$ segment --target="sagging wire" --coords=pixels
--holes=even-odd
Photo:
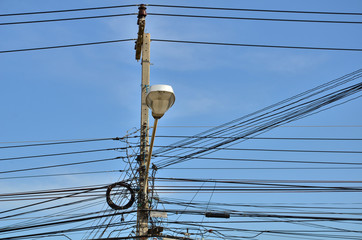
[[[136,128],[131,128],[133,129],[128,130],[125,135],[121,138],[119,140],[124,143],[127,147],[126,152],[125,150],[126,156],[127,157],[122,160],[127,164],[128,164],[128,168],[126,167],[120,176],[117,182],[120,182],[122,178],[124,180],[123,181],[128,181],[132,183],[137,176],[135,175],[137,174],[135,170],[134,163],[135,157],[133,156],[137,156],[137,153],[135,152],[133,147],[129,140],[131,136],[135,134],[140,130]],[[104,223],[109,222],[107,223],[99,237],[101,237],[104,235],[114,219],[115,215],[111,217],[107,217],[103,222]],[[98,230],[93,229],[89,234],[84,235],[83,239],[87,239],[88,237],[89,239],[91,235],[93,235],[95,239],[99,233],[101,229],[96,229]],[[95,222],[94,221],[92,225],[99,225],[101,221],[101,219],[99,219],[97,223]],[[102,209],[106,209],[106,203],[104,202]],[[132,149],[133,153],[134,154],[130,154],[128,148]],[[119,195],[116,201],[119,201],[122,194],[119,194]],[[126,180],[125,177],[129,178]]]
[[[128,130],[126,135],[124,137],[124,141],[127,147],[126,151],[127,161],[126,163],[128,163],[130,167],[131,173],[126,173],[130,179],[136,178],[137,172],[136,174],[135,168],[132,163],[134,163],[135,159],[134,155],[135,156],[137,156],[139,152],[139,150],[137,147],[138,150],[134,150],[134,149],[129,140],[129,137],[135,134],[140,131],[140,129],[134,128],[130,129],[131,130]],[[132,151],[132,154],[129,153],[128,149],[129,147]],[[134,131],[130,133],[130,131],[133,129],[135,129]]]
[[[214,188],[211,194],[208,202],[207,205],[205,212],[208,212],[209,207],[210,203],[215,191],[217,183],[215,181],[214,186]],[[204,214],[201,221],[201,225],[204,221],[205,215]],[[202,234],[201,231],[200,229],[200,234]],[[203,238],[203,235],[202,236]]]

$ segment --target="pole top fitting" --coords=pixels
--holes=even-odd
[[[137,15],[138,19],[137,23],[139,26],[140,20],[144,19],[147,15],[145,4],[140,4],[139,8],[137,9],[139,9],[138,16]]]

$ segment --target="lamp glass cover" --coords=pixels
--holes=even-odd
[[[148,107],[152,110],[152,116],[155,118],[161,118],[168,109],[174,104],[175,100],[175,96],[172,87],[168,85],[155,85],[151,86],[148,93],[146,97],[146,103]]]

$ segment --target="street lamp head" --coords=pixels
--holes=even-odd
[[[148,107],[152,110],[152,116],[156,119],[157,119],[161,118],[168,109],[174,104],[175,100],[175,96],[172,87],[168,85],[154,85],[152,86],[151,86],[148,93],[146,97],[146,103]]]

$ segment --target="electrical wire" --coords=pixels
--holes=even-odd
[[[316,138],[304,137],[245,137],[242,139],[253,140],[296,140],[325,141],[362,141],[362,138],[326,138],[320,137]],[[231,137],[211,136],[188,136],[182,135],[184,136],[178,135],[157,135],[157,138],[177,138],[194,139],[192,138],[199,139],[236,139],[236,137]]]
[[[63,144],[68,144],[79,143],[92,142],[105,141],[112,140],[116,141],[121,140],[123,139],[121,138],[115,137],[117,138],[101,138],[91,139],[79,140],[65,141],[61,140],[54,142],[38,143],[30,144],[14,145],[4,146],[0,146],[0,149],[16,148],[29,147],[45,146]]]
[[[54,49],[65,48],[74,47],[87,46],[104,44],[108,44],[115,43],[133,41],[137,39],[119,39],[117,40],[102,41],[96,42],[81,43],[75,44],[62,45],[50,46],[43,47],[29,48],[20,49],[4,50],[0,51],[0,53],[6,53],[23,52],[32,51],[45,50]]]
[[[200,10],[213,10],[232,11],[255,12],[278,13],[296,13],[301,14],[336,15],[362,15],[362,13],[358,12],[343,12],[321,11],[311,11],[289,10],[263,9],[239,8],[216,7],[202,6],[182,6],[172,5],[150,4],[146,4],[146,6],[154,7],[171,8],[197,9]],[[127,5],[123,5],[103,6],[98,7],[80,8],[73,9],[53,10],[44,11],[28,12],[14,13],[0,14],[0,17],[9,16],[33,15],[40,14],[59,13],[70,12],[85,11],[89,11],[109,9],[123,8],[134,7],[139,6],[139,4],[131,4]]]
[[[311,50],[317,50],[338,51],[347,51],[358,52],[362,51],[362,49],[360,48],[347,48],[325,47],[319,47],[301,46],[297,46],[277,45],[255,44],[235,43],[219,42],[199,41],[183,40],[163,39],[159,39],[153,38],[155,39],[151,39],[151,41],[156,42],[178,43],[188,44],[209,45],[227,46],[234,47],[251,47],[272,48],[290,49]],[[0,51],[1,54],[3,52],[1,51]]]
[[[277,125],[274,127],[283,128],[361,128],[362,126],[362,125]],[[158,128],[212,128],[221,127],[218,125],[162,125],[164,126],[160,125],[162,126],[158,126]],[[254,125],[243,125],[240,127],[258,127],[260,126]],[[222,125],[225,127],[231,127],[234,125]],[[193,138],[197,138],[197,136],[192,136]],[[230,138],[232,137],[227,137]]]
[[[128,5],[123,5],[105,6],[98,7],[82,8],[71,9],[55,10],[42,11],[30,12],[11,13],[4,14],[0,14],[0,17],[16,16],[27,15],[46,14],[59,13],[70,12],[85,11],[102,10],[106,9],[123,8],[139,6],[138,4],[132,4]]]
[[[4,180],[13,179],[21,179],[30,178],[49,177],[67,176],[82,175],[92,174],[109,173],[118,173],[124,171],[122,170],[110,170],[106,171],[101,171],[83,172],[64,173],[52,174],[34,175],[23,176],[5,177],[0,177],[0,179]]]
[[[233,170],[237,171],[242,170],[357,170],[362,169],[362,167],[311,167],[232,167],[228,168],[222,167],[217,167],[213,168],[209,167],[202,167],[198,168],[188,167],[180,167],[170,168],[168,167],[162,170]],[[6,178],[0,178],[1,179],[8,179]],[[21,178],[23,177],[18,177]]]
[[[238,151],[258,151],[277,152],[289,152],[308,153],[325,153],[354,154],[361,154],[362,152],[362,151],[357,151],[337,150],[312,150],[292,149],[254,149],[230,148],[218,148],[214,147],[213,149],[215,150],[219,150]],[[205,147],[197,147],[177,146],[173,146],[169,148],[179,149],[177,148],[184,149],[209,149],[211,148]],[[157,147],[164,148],[169,146],[154,146]]]
[[[29,168],[21,169],[9,170],[0,172],[0,174],[11,173],[17,172],[30,171],[44,169],[55,168],[69,166],[85,164],[102,162],[107,161],[111,161],[119,159],[121,159],[124,157],[116,157],[112,158],[109,158],[93,160],[77,162],[75,162],[63,164],[52,165],[44,166]]]
[[[362,51],[362,48],[344,48],[324,47],[320,47],[298,46],[276,45],[256,44],[233,43],[219,42],[194,41],[182,40],[158,39],[151,39],[151,41],[158,42],[177,43],[209,45],[229,46],[236,47],[253,47],[272,48],[291,49],[312,50],[316,50],[339,51],[347,51],[358,52]],[[63,48],[74,47],[107,44],[122,42],[133,41],[137,39],[121,39],[119,40],[114,40],[95,42],[82,43],[65,45],[49,46],[43,47],[29,48],[19,49],[5,50],[1,50],[0,53],[6,53],[25,52],[30,51],[45,50]]]
[[[362,22],[358,21],[349,21],[329,20],[321,20],[301,19],[296,19],[266,18],[245,17],[217,16],[197,15],[182,14],[178,14],[152,13],[148,13],[148,15],[167,17],[182,17],[195,18],[216,19],[238,20],[242,20],[261,21],[268,21],[285,22],[289,22],[310,23],[332,23],[337,24],[335,23],[342,24],[362,24]]]
[[[137,13],[126,13],[124,14],[116,14],[102,15],[92,16],[80,17],[64,18],[54,19],[36,20],[27,21],[11,22],[4,22],[0,23],[0,26],[14,25],[25,24],[44,23],[54,22],[65,21],[84,20],[95,19],[106,18],[115,17],[128,16],[137,15]]]
[[[253,137],[269,130],[276,126],[300,119],[322,109],[328,109],[323,107],[334,102],[342,99],[360,91],[362,86],[362,82],[338,90],[333,92],[331,90],[356,80],[362,76],[362,69],[356,71],[321,85],[258,111],[224,124],[196,135],[197,136],[219,136],[238,137],[241,141],[245,141],[244,137]],[[175,152],[175,146],[205,147],[205,149],[190,153],[190,150],[181,154],[174,154],[178,159],[171,160],[172,158],[157,161],[158,167],[165,167],[171,164],[178,163],[185,161],[189,158],[199,154],[203,155],[215,151],[213,148],[219,148],[220,146],[233,144],[240,140],[232,139],[216,140],[213,143],[209,142],[213,139],[202,139],[182,140],[163,148],[157,150],[153,153],[156,156],[164,152]],[[243,126],[249,124],[259,126],[246,128]],[[321,96],[320,95],[327,91],[331,92]],[[205,146],[200,146],[202,142]],[[313,100],[307,100],[313,97]]]
[[[145,5],[154,7],[175,8],[186,8],[190,9],[209,10],[213,10],[234,11],[241,11],[262,12],[266,12],[271,13],[269,12],[280,13],[292,13],[313,14],[326,14],[331,15],[329,14],[336,15],[362,15],[362,13],[356,12],[337,12],[317,11],[309,11],[289,10],[285,10],[265,9],[259,9],[239,8],[212,7],[206,6],[186,6],[174,5],[154,4],[147,4]]]
[[[23,159],[36,158],[48,157],[59,156],[70,155],[77,154],[92,153],[97,152],[110,151],[123,150],[126,148],[106,148],[104,149],[98,149],[79,151],[69,152],[57,153],[47,154],[37,155],[25,156],[6,158],[0,158],[0,161],[19,160]]]

